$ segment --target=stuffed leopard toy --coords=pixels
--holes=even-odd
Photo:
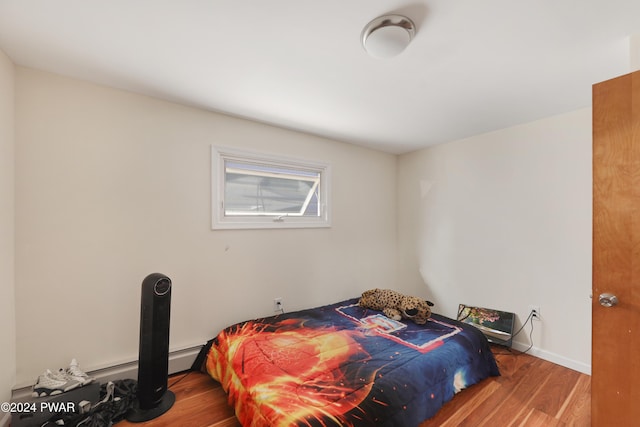
[[[432,302],[423,300],[417,297],[407,296],[393,290],[376,288],[376,289],[364,291],[357,305],[362,307],[381,311],[388,317],[395,320],[410,319],[417,324],[425,324],[427,320],[431,315],[431,311],[430,307],[434,305]]]

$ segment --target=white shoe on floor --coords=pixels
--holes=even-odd
[[[67,375],[69,379],[77,381],[83,386],[91,383],[94,379],[80,369],[77,361],[74,357],[71,362],[68,368],[63,372]]]
[[[70,378],[65,375],[61,375],[58,373],[54,373],[47,369],[43,374],[39,376],[33,387],[32,397],[43,397],[51,395],[55,395],[72,390],[80,386],[80,382]]]

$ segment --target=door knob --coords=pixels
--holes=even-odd
[[[599,302],[601,306],[608,307],[612,307],[618,304],[618,299],[616,295],[609,293],[604,293],[599,295]]]

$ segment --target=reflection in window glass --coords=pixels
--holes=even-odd
[[[320,215],[318,200],[320,176],[319,172],[231,161],[225,161],[225,197],[224,212],[225,216],[241,215],[308,216],[316,217]]]

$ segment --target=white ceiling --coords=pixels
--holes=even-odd
[[[270,0],[0,0],[0,47],[16,64],[43,70],[357,144],[397,154],[589,106],[592,84],[629,72],[629,36],[640,33],[640,0],[423,0],[405,1],[383,0]],[[416,22],[417,35],[401,56],[385,60],[368,57],[360,43],[361,30],[371,19],[386,13],[402,13]]]

